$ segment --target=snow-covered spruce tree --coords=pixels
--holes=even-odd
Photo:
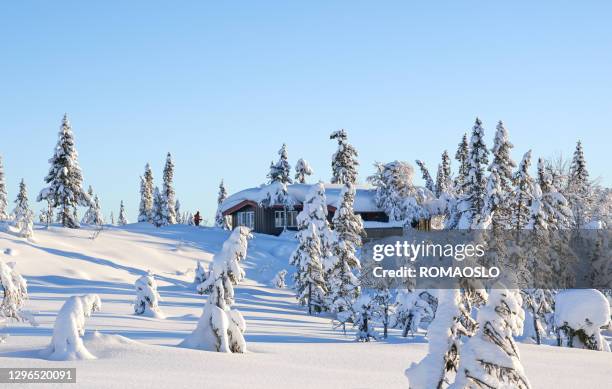
[[[554,296],[552,291],[547,289],[526,289],[521,291],[523,299],[523,304],[526,310],[525,321],[525,326],[531,330],[529,331],[525,330],[525,335],[532,337],[537,344],[542,344],[542,337],[548,333],[546,316],[553,312]]]
[[[510,155],[511,150],[513,147],[509,140],[507,131],[504,126],[501,120],[497,125],[493,148],[491,149],[492,155],[492,161],[488,168],[490,173],[487,179],[483,215],[481,219],[484,223],[490,223],[493,228],[508,228],[510,224],[511,212],[510,199],[510,195],[512,188],[513,170],[516,166]]]
[[[373,295],[371,295],[372,303],[375,316],[382,325],[383,329],[383,337],[385,340],[388,336],[388,330],[391,325],[392,317],[394,313],[394,305],[393,298],[388,280],[382,281],[384,282],[376,283],[373,288]]]
[[[134,308],[135,314],[148,316],[158,318],[165,318],[159,307],[160,296],[157,290],[157,284],[153,275],[149,270],[148,273],[138,278],[135,283],[136,297]]]
[[[180,200],[178,198],[175,203],[175,207],[176,221],[177,224],[184,224],[183,222],[181,208]]]
[[[194,219],[194,215],[190,212],[187,213],[186,223],[187,225],[194,226],[195,224]]]
[[[140,180],[140,192],[141,198],[139,207],[139,211],[138,222],[152,222],[152,218],[151,214],[154,200],[153,196],[154,184],[154,180],[152,170],[148,162],[145,166],[144,176],[141,176]]]
[[[54,208],[59,208],[58,217],[64,227],[75,228],[79,228],[79,223],[75,216],[77,205],[88,206],[91,200],[82,187],[82,173],[78,161],[78,154],[76,150],[73,134],[67,115],[64,115],[60,129],[58,142],[54,150],[54,154],[49,161],[51,166],[47,175],[45,181],[49,186],[41,190],[36,201],[48,200]]]
[[[95,211],[95,204],[93,200],[94,198],[94,192],[92,186],[90,185],[87,192],[89,197],[92,201],[89,204],[88,208],[83,217],[81,220],[82,225],[83,224],[89,224],[87,225],[93,224],[93,220]]]
[[[365,235],[363,224],[360,216],[354,213],[355,190],[353,183],[346,183],[341,191],[339,202],[332,221],[334,228],[335,238],[332,242],[331,250],[332,256],[327,266],[328,276],[328,297],[329,307],[332,312],[340,312],[348,310],[360,293],[358,274],[361,266],[355,252],[362,244],[362,239]]]
[[[468,314],[462,305],[460,292],[457,288],[450,290],[438,290],[438,304],[434,318],[428,328],[427,337],[429,341],[428,346],[428,354],[418,363],[414,363],[404,372],[409,379],[409,389],[421,389],[442,388],[450,384],[449,377],[456,371],[459,364],[460,340],[461,335],[471,336],[471,332],[462,325],[462,316]]]
[[[377,340],[378,336],[375,331],[373,323],[376,314],[375,307],[372,297],[367,294],[363,294],[353,303],[354,321],[354,325],[357,329],[356,336],[356,340],[362,342],[370,342],[371,339]]]
[[[436,197],[440,197],[443,193],[447,193],[449,190],[447,177],[445,176],[444,169],[442,164],[439,164],[438,167],[436,177],[435,189],[435,193]]]
[[[28,321],[28,316],[21,310],[28,297],[27,284],[25,280],[15,269],[14,264],[6,264],[0,260],[0,297],[3,297],[0,301],[0,329],[6,320]],[[0,344],[2,339],[0,336]]]
[[[265,207],[270,207],[275,205],[279,205],[283,206],[285,213],[285,220],[286,216],[287,210],[293,206],[292,200],[288,193],[287,185],[292,183],[291,175],[291,168],[288,161],[287,147],[284,143],[279,151],[278,150],[279,158],[277,163],[271,162],[269,171],[267,175],[269,185],[266,188],[265,195],[263,195],[260,201],[260,204]]]
[[[295,182],[303,184],[306,183],[306,176],[309,176],[313,174],[313,170],[307,161],[301,158],[297,161],[295,168]]]
[[[447,187],[450,189],[452,181],[451,176],[452,178],[451,169],[451,161],[447,150],[444,150],[441,157],[441,163],[444,176],[447,180]]]
[[[567,229],[572,226],[573,216],[572,211],[566,198],[558,189],[555,185],[552,176],[546,167],[543,159],[539,157],[537,171],[537,182],[542,192],[542,202],[548,218],[547,222],[549,229],[556,230],[560,229],[562,230]]]
[[[168,224],[167,210],[167,202],[165,201],[165,197],[156,186],[154,189],[154,197],[153,206],[151,212],[151,222],[157,227],[164,226]]]
[[[467,133],[465,133],[462,138],[461,142],[458,144],[458,148],[456,152],[455,157],[459,164],[458,172],[454,182],[455,192],[461,193],[463,189],[466,182],[469,171],[469,165],[468,161],[469,157],[469,144],[467,138]]]
[[[120,208],[118,220],[118,224],[121,226],[126,226],[124,225],[128,224],[128,220],[123,202],[122,200],[120,203]]]
[[[96,225],[100,225],[104,224],[104,220],[98,196],[96,194],[93,201],[94,205],[94,212],[92,222],[92,224]]]
[[[113,226],[115,225],[115,221],[114,214],[111,210],[110,217],[110,225]]]
[[[512,228],[518,230],[524,229],[529,220],[531,203],[533,196],[533,192],[534,182],[529,173],[529,169],[531,164],[531,149],[525,153],[519,165],[518,171],[514,175],[515,188],[514,189],[512,203]]]
[[[434,313],[432,308],[427,300],[421,298],[420,294],[423,291],[406,289],[399,291],[396,297],[396,304],[392,323],[394,327],[400,327],[402,330],[402,336],[407,337],[409,333],[415,334],[418,330],[420,324],[423,318],[428,317],[433,317]]]
[[[6,188],[6,184],[4,174],[4,168],[2,158],[0,155],[0,221],[4,221],[8,219],[7,209],[8,205],[8,196]]]
[[[343,184],[349,182],[354,184],[357,181],[358,169],[359,164],[357,159],[358,155],[357,150],[352,145],[348,143],[348,137],[347,132],[343,129],[331,133],[330,139],[336,139],[338,143],[338,148],[332,157],[332,174],[331,183],[338,184]]]
[[[164,214],[166,220],[166,224],[176,224],[176,212],[175,208],[176,204],[176,200],[173,180],[174,176],[174,165],[171,154],[168,152],[165,165],[163,172],[163,198],[164,202],[163,204],[165,209]]]
[[[413,180],[414,172],[412,167],[409,163],[401,161],[395,161],[384,164],[380,163],[375,163],[376,173],[366,179],[376,188],[375,201],[377,206],[385,211],[388,216],[390,221],[403,221],[406,217],[405,199],[414,192]]]
[[[468,170],[457,206],[459,217],[456,228],[461,229],[467,229],[478,228],[484,206],[486,187],[485,168],[488,163],[488,151],[484,142],[484,131],[481,120],[477,117],[473,128],[469,148],[467,164]]]
[[[282,269],[276,274],[272,281],[272,284],[275,288],[282,289],[287,287],[285,280],[285,278],[288,272],[284,269]]]
[[[429,190],[434,193],[436,193],[436,191],[435,184],[424,162],[420,160],[415,160],[415,162],[421,171],[422,177],[425,183],[425,187]]]
[[[205,282],[208,277],[208,273],[204,268],[199,260],[198,259],[194,274],[194,284],[197,286]]]
[[[575,149],[570,167],[567,190],[569,198],[568,198],[573,215],[575,227],[579,229],[584,227],[590,220],[593,211],[592,207],[593,203],[593,190],[589,178],[589,173],[587,169],[584,153],[581,141],[578,141]]]
[[[524,312],[521,307],[522,301],[520,294],[517,290],[499,289],[491,289],[487,304],[479,310],[478,315],[479,328],[476,334],[468,340],[461,350],[461,359],[454,384],[449,389],[488,388],[506,388],[527,389],[531,387],[521,363],[518,347],[514,341],[514,336],[521,335],[523,330]]]
[[[297,294],[297,298],[300,304],[308,307],[308,313],[319,312],[323,311],[325,307],[325,295],[327,292],[327,288],[323,274],[321,241],[319,236],[319,232],[314,222],[307,219],[307,217],[300,218],[301,212],[298,216],[299,229],[297,236],[299,242],[297,247],[290,259],[290,264],[296,267],[296,271],[294,275],[294,284]]]
[[[184,347],[203,349],[209,351],[241,353],[246,352],[246,344],[243,334],[246,328],[246,324],[240,312],[231,309],[234,299],[233,284],[240,281],[245,272],[240,268],[239,261],[246,256],[248,241],[251,235],[247,227],[237,227],[223,245],[222,250],[214,255],[212,271],[208,278],[198,289],[210,291],[204,310],[196,328],[180,345]]]
[[[101,307],[101,301],[97,294],[88,294],[81,296],[73,296],[68,298],[58,313],[54,326],[52,338],[51,342],[47,348],[40,353],[44,357],[53,360],[68,360],[97,359],[86,348],[81,337],[85,334],[85,320],[95,312],[100,311]]]
[[[16,206],[13,212],[16,226],[21,237],[28,238],[33,235],[33,228],[34,212],[29,208],[26,185],[23,179],[22,179],[19,186],[19,192],[15,202]]]
[[[320,259],[324,270],[330,270],[333,262],[332,244],[336,238],[335,233],[331,230],[330,225],[327,219],[328,213],[327,202],[325,192],[325,188],[322,182],[312,185],[309,191],[306,195],[303,204],[303,209],[298,215],[297,219],[298,229],[302,227],[306,228],[309,223],[315,224],[317,232],[319,236],[320,244]]]
[[[224,182],[222,179],[219,185],[219,189],[217,201],[218,206],[215,217],[215,227],[220,228],[227,230],[231,229],[229,217],[223,215],[221,207],[222,203],[227,199],[228,195]]]
[[[280,150],[278,151],[279,159],[276,163],[271,162],[269,172],[267,176],[270,183],[275,182],[280,182],[284,184],[288,184],[292,183],[291,174],[291,167],[288,161],[288,153],[286,144],[283,144]]]

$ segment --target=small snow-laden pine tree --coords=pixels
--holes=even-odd
[[[525,326],[531,330],[529,331],[525,330],[525,335],[533,338],[534,341],[538,344],[542,344],[542,338],[549,332],[548,329],[547,316],[553,312],[554,296],[552,290],[542,289],[525,289],[520,292],[523,298],[523,305],[526,311]]]
[[[338,184],[343,184],[349,182],[355,184],[357,181],[359,161],[357,160],[358,156],[357,150],[352,145],[348,143],[348,137],[347,132],[343,129],[331,133],[330,139],[336,139],[338,143],[338,148],[332,157],[332,174],[331,183]]]
[[[195,330],[182,342],[180,346],[222,352],[243,353],[247,351],[246,344],[243,334],[246,329],[246,323],[239,311],[230,309],[234,301],[233,282],[242,280],[236,276],[244,275],[244,271],[240,268],[239,261],[246,257],[248,242],[251,236],[247,227],[237,227],[232,233],[221,249],[213,258],[212,270],[207,280],[197,288],[201,291],[210,290],[209,295],[201,317]]]
[[[446,182],[446,187],[450,190],[452,186],[451,161],[447,150],[444,150],[441,157],[442,172],[447,181]]]
[[[467,135],[467,133],[465,133],[462,138],[461,142],[458,144],[458,148],[456,152],[455,157],[459,164],[458,172],[454,182],[454,188],[455,192],[460,193],[462,192],[468,176],[469,172],[469,145]]]
[[[354,313],[354,325],[357,329],[356,336],[356,340],[360,342],[369,342],[372,340],[378,340],[378,336],[375,330],[373,322],[376,313],[375,308],[375,304],[371,296],[367,294],[362,294],[354,303],[352,309]]]
[[[457,229],[467,229],[478,228],[484,206],[486,187],[485,168],[488,163],[488,151],[484,142],[484,131],[481,120],[477,117],[475,123],[472,129],[472,135],[470,141],[467,165],[468,170],[457,206],[459,217],[457,225]]]
[[[153,207],[151,213],[152,223],[157,227],[164,226],[168,224],[167,208],[167,203],[164,198],[165,196],[161,193],[157,187],[155,187],[154,192],[154,198]]]
[[[578,141],[575,149],[570,167],[567,188],[568,198],[573,214],[575,227],[579,229],[582,228],[589,222],[592,215],[593,195],[593,190],[589,178],[589,173],[587,168],[581,141]]]
[[[175,205],[174,209],[175,209],[176,220],[176,224],[183,224],[182,216],[181,211],[181,205],[179,199],[176,199]]]
[[[110,217],[110,225],[113,226],[115,225],[115,221],[114,214],[111,210]]]
[[[388,282],[380,282],[373,289],[373,294],[371,297],[375,316],[382,325],[383,329],[383,337],[385,340],[388,336],[388,332],[394,313],[395,306],[394,306],[392,293],[389,288]]]
[[[233,304],[234,294],[232,285],[236,285],[244,279],[245,273],[239,263],[246,258],[248,245],[248,240],[252,239],[252,235],[249,228],[241,226],[235,228],[223,245],[219,255],[223,256],[225,262],[223,281],[228,284],[225,287],[224,297],[229,305]],[[211,283],[209,282],[212,275],[209,270],[207,281],[197,287],[197,291],[201,294],[210,292]]]
[[[92,224],[97,225],[99,226],[104,224],[104,219],[99,201],[99,198],[96,194],[93,201],[94,205],[94,211],[93,215]]]
[[[123,201],[121,201],[120,204],[120,208],[118,220],[118,224],[121,226],[124,226],[128,224],[128,221],[124,205]]]
[[[446,175],[445,177],[444,169],[442,164],[439,164],[438,167],[436,177],[435,190],[436,188],[435,193],[436,197],[440,197],[442,193],[446,193],[449,191],[448,184]]]
[[[414,363],[404,372],[408,379],[410,389],[421,389],[442,388],[449,384],[449,378],[456,371],[459,364],[460,342],[460,336],[471,334],[462,324],[460,319],[463,314],[461,308],[461,295],[458,289],[451,290],[438,290],[438,304],[434,318],[428,328],[428,354],[418,363]]]
[[[59,133],[59,138],[52,157],[49,161],[51,166],[47,175],[45,181],[49,186],[41,190],[36,201],[48,200],[54,208],[59,208],[58,217],[64,227],[73,228],[79,228],[79,223],[75,216],[77,205],[88,206],[91,200],[82,187],[82,173],[78,161],[78,156],[70,123],[66,115],[64,115]]]
[[[175,166],[173,162],[171,154],[168,151],[165,166],[163,172],[163,196],[164,216],[166,219],[166,224],[173,225],[171,224],[176,224],[176,212],[175,208],[176,204],[176,198],[173,181],[174,177],[174,170]]]
[[[518,230],[523,230],[529,221],[531,202],[532,203],[534,182],[529,173],[529,169],[531,164],[531,150],[530,150],[524,154],[518,169],[514,176],[515,187],[514,189],[512,203],[512,228]]]
[[[284,143],[279,151],[278,150],[279,160],[275,163],[271,161],[269,172],[267,176],[269,183],[273,183],[278,182],[285,184],[292,184],[291,173],[291,167],[288,161],[288,156],[287,147]]]
[[[524,313],[520,293],[516,290],[511,290],[503,289],[492,289],[486,306],[480,309],[478,313],[478,319],[479,327],[477,333],[467,341],[461,349],[461,359],[454,384],[449,387],[450,389],[495,388],[506,388],[527,389],[531,387],[521,363],[518,347],[514,341],[514,337],[522,334],[523,329]]]
[[[400,327],[402,330],[402,336],[407,337],[409,333],[415,334],[418,330],[420,324],[423,319],[427,317],[433,317],[434,315],[433,309],[427,300],[423,299],[420,295],[423,291],[415,290],[405,289],[399,291],[396,297],[395,309],[392,323],[394,327]]]
[[[362,244],[362,239],[365,235],[363,224],[360,216],[354,213],[355,190],[353,183],[346,183],[342,190],[332,222],[334,227],[335,237],[331,245],[331,256],[326,268],[329,292],[327,298],[330,310],[334,312],[340,312],[348,310],[360,293],[359,280],[360,262],[356,255],[356,251]]]
[[[88,208],[83,217],[81,220],[81,223],[90,225],[93,224],[94,215],[95,209],[94,196],[94,192],[92,186],[90,185],[87,192],[89,197],[92,201],[89,204]]]
[[[154,184],[154,180],[152,170],[148,162],[145,166],[144,176],[141,176],[140,181],[140,192],[141,198],[139,207],[139,211],[138,222],[152,222],[152,218],[151,214],[154,200],[153,196]]]
[[[219,185],[219,189],[217,201],[218,206],[217,211],[215,217],[215,227],[224,229],[225,230],[231,230],[230,224],[229,217],[223,215],[222,208],[222,203],[227,199],[228,195],[225,185],[222,179]]]
[[[549,171],[547,170],[543,159],[539,157],[537,171],[537,182],[542,192],[542,200],[543,206],[547,215],[547,222],[550,230],[563,230],[571,227],[573,219],[572,211],[566,198],[558,189],[555,185],[552,177]]]
[[[400,161],[395,161],[384,164],[380,163],[375,163],[376,173],[368,178],[368,181],[376,188],[375,199],[376,204],[379,208],[383,209],[388,216],[390,221],[400,221],[405,220],[407,212],[405,202],[407,197],[414,193],[413,179],[414,171],[411,165],[406,162]]]
[[[194,215],[190,212],[188,212],[185,220],[187,225],[194,226],[195,224],[194,219]]]
[[[33,233],[33,228],[34,212],[29,208],[26,184],[22,178],[19,187],[19,192],[15,202],[16,206],[13,212],[16,227],[20,236],[26,238],[32,237]]]
[[[157,290],[157,284],[153,275],[149,270],[148,273],[138,278],[135,283],[136,297],[134,305],[134,310],[135,314],[164,319],[165,317],[159,306],[161,298]]]
[[[313,174],[313,170],[309,163],[305,159],[300,158],[297,162],[295,166],[295,182],[303,184],[306,183],[306,177]]]
[[[492,171],[493,166],[500,176],[500,184],[504,192],[510,192],[512,188],[513,174],[513,169],[516,168],[516,164],[510,155],[513,145],[509,140],[508,133],[502,121],[500,120],[497,125],[493,148],[491,149],[492,157],[493,158],[488,170]]]
[[[59,311],[54,325],[52,338],[51,342],[47,348],[40,353],[44,357],[53,360],[70,360],[97,359],[87,349],[84,344],[82,338],[85,332],[85,320],[94,313],[101,310],[101,301],[98,295],[94,294],[88,294],[81,296],[73,296],[67,299]]]
[[[334,261],[332,250],[332,245],[336,238],[335,234],[331,229],[327,218],[328,214],[327,200],[325,193],[325,188],[322,182],[312,185],[309,191],[306,195],[303,204],[303,210],[298,214],[297,219],[298,229],[307,227],[309,223],[313,223],[317,227],[317,231],[319,235],[320,247],[321,263],[324,269],[330,269]]]
[[[2,156],[0,156],[0,221],[4,221],[8,219],[7,209],[8,205],[8,194],[7,194],[5,178],[4,173],[4,167],[3,165]]]
[[[194,280],[194,284],[197,286],[205,282],[208,277],[208,272],[205,270],[200,261],[197,261],[197,264],[195,270]]]
[[[434,182],[424,162],[420,160],[415,160],[415,162],[421,171],[423,181],[425,182],[425,187],[429,190],[434,193],[436,193],[435,183]]]
[[[16,271],[14,263],[6,264],[0,260],[0,295],[2,298],[0,301],[0,329],[6,320],[26,321],[30,321],[33,326],[37,324],[29,319],[29,315],[23,312],[22,308],[28,298],[27,284],[24,278]],[[2,339],[0,336],[0,344]]]
[[[287,274],[288,273],[286,269],[281,269],[275,276],[272,281],[272,284],[275,288],[279,289],[283,289],[287,287],[285,280],[285,278]]]
[[[482,222],[491,224],[492,228],[508,228],[510,224],[511,213],[510,198],[509,198],[512,188],[513,170],[516,166],[510,155],[511,150],[514,146],[509,142],[507,130],[501,120],[497,125],[493,148],[491,149],[492,155],[492,161],[488,168],[490,173],[487,180]]]
[[[322,247],[318,229],[315,223],[304,218],[300,221],[301,212],[298,216],[299,230],[297,234],[298,242],[298,246],[290,258],[290,264],[296,267],[296,271],[294,275],[294,286],[296,290],[298,302],[303,305],[308,307],[308,314],[324,311],[325,305],[325,295],[327,291],[322,263]]]

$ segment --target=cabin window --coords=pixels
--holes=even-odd
[[[297,227],[297,217],[298,211],[289,211],[277,210],[274,214],[274,223],[276,228],[293,227]],[[286,219],[285,217],[286,214]]]
[[[288,223],[287,221],[287,227],[297,227],[297,216],[298,212],[296,211],[288,211],[287,214]]]
[[[275,226],[276,228],[280,228],[285,227],[285,223],[284,216],[285,215],[284,211],[275,211],[274,214]]]
[[[238,226],[243,226],[247,227],[251,229],[254,229],[254,211],[246,211],[242,212],[238,212],[237,215],[237,222]]]

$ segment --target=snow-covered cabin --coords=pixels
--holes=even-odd
[[[297,230],[296,216],[302,209],[302,204],[312,185],[308,184],[291,184],[287,186],[289,198],[293,205],[286,213],[282,205],[274,205],[266,208],[261,204],[268,194],[269,186],[265,185],[259,187],[246,189],[229,196],[221,205],[221,210],[224,216],[231,217],[232,226],[246,226],[259,233],[278,235],[286,228],[290,230]],[[389,218],[385,212],[376,206],[375,199],[375,189],[369,186],[357,185],[354,206],[355,213],[360,215],[369,238],[375,238],[394,235],[401,235],[403,230],[401,223],[389,223]],[[328,213],[328,220],[331,221],[338,205],[343,184],[324,184]]]

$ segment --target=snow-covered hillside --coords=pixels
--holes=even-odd
[[[30,298],[25,309],[36,311],[39,328],[13,323],[6,331],[10,336],[6,344],[0,345],[0,367],[33,367],[56,366],[77,368],[77,381],[86,388],[129,387],[134,384],[159,387],[280,388],[400,388],[408,386],[403,370],[426,354],[426,345],[422,336],[409,341],[393,334],[387,342],[355,343],[352,332],[346,335],[332,328],[329,318],[308,315],[297,305],[292,290],[272,288],[271,279],[282,268],[289,269],[288,258],[296,243],[290,238],[256,235],[249,245],[248,256],[244,264],[247,279],[236,288],[236,305],[247,321],[246,339],[249,346],[248,354],[228,354],[207,352],[176,347],[194,328],[204,305],[205,298],[197,294],[192,283],[198,259],[206,268],[229,234],[223,230],[176,225],[158,229],[148,224],[133,224],[122,228],[110,227],[97,234],[89,228],[74,230],[57,227],[45,228],[37,225],[32,241],[28,241],[0,231],[0,260],[17,263],[17,268],[29,282]],[[520,344],[522,356],[527,375],[535,388],[599,388],[611,378],[612,353]],[[85,344],[96,360],[53,362],[42,358],[39,353],[49,343],[56,314],[68,296],[95,293],[102,298],[102,310],[87,319]],[[160,306],[166,318],[159,319],[133,315],[134,282],[149,270],[154,273],[162,300]]]

